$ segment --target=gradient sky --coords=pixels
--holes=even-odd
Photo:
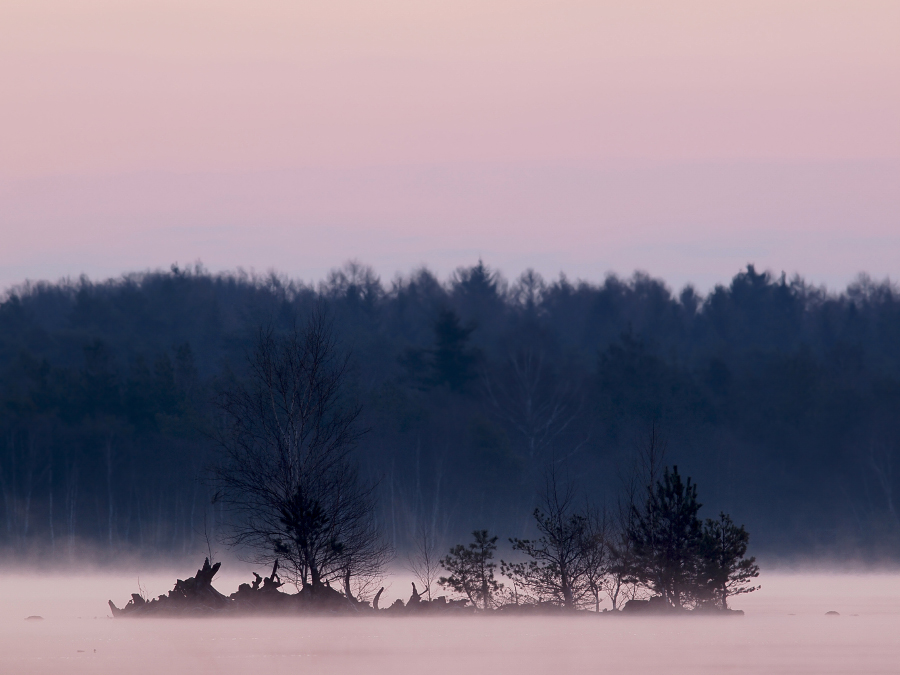
[[[425,262],[442,274],[480,257],[513,277],[526,267],[598,280],[609,270],[625,274],[641,268],[678,286],[691,280],[704,290],[751,262],[838,288],[864,270],[879,278],[900,273],[900,1],[830,0],[602,2],[456,1],[93,1],[3,0],[0,11],[0,289],[21,281],[81,274],[103,276],[201,259],[210,269],[274,269],[311,281],[351,257],[371,264],[386,278]]]

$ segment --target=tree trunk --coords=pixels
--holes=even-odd
[[[51,547],[51,553],[55,555],[55,542],[54,519],[54,515],[53,511],[54,507],[53,500],[53,461],[52,450],[50,453],[48,468],[48,516],[49,532]]]
[[[345,596],[352,601],[355,600],[351,590],[351,569],[349,565],[348,565],[343,579]]]
[[[108,502],[107,507],[108,515],[107,521],[108,539],[108,544],[111,551],[113,544],[114,514],[113,479],[112,440],[111,436],[107,438],[106,447],[106,472],[107,494]]]
[[[75,517],[75,511],[77,496],[77,466],[74,462],[70,463],[66,460],[66,472],[65,481],[66,485],[64,506],[67,535],[67,544],[69,559],[73,556]]]

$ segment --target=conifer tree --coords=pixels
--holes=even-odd
[[[648,498],[643,511],[634,506],[634,517],[627,533],[634,550],[634,573],[639,581],[664,598],[670,606],[680,609],[695,596],[697,578],[701,565],[702,525],[697,515],[701,505],[697,500],[697,488],[689,477],[685,483],[678,472],[677,465],[670,470],[666,468],[662,479],[653,486],[648,486]]]
[[[490,537],[487,530],[477,530],[473,532],[474,541],[467,546],[460,544],[451,549],[448,555],[439,562],[450,573],[450,577],[441,577],[437,582],[442,586],[449,587],[457,593],[464,594],[475,607],[487,610],[493,608],[493,598],[503,587],[494,577],[496,565],[492,560],[498,536]]]
[[[477,360],[477,352],[469,346],[470,337],[475,328],[474,325],[463,325],[458,315],[451,310],[444,308],[440,313],[434,326],[435,346],[432,351],[430,380],[432,385],[444,385],[453,390],[462,390],[475,376],[475,367]]]
[[[759,589],[751,581],[759,576],[759,568],[754,557],[745,558],[749,539],[749,535],[743,526],[736,526],[727,514],[721,512],[718,519],[707,519],[703,533],[703,553],[704,563],[703,576],[700,581],[708,599],[716,606],[722,609],[728,609],[727,602],[729,596],[752,592]]]

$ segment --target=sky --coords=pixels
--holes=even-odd
[[[748,263],[840,289],[862,271],[878,278],[900,278],[900,2],[805,0],[702,1],[360,0],[177,0],[5,0],[0,5],[0,289],[31,280],[86,274],[98,278],[201,261],[211,270],[274,270],[312,282],[350,258],[370,264],[386,279],[424,264],[443,275],[480,257],[512,278],[525,269],[592,280],[642,269],[676,287],[691,282],[703,290],[726,280]]]

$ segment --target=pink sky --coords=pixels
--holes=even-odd
[[[750,262],[839,287],[863,269],[877,276],[900,277],[900,2],[761,1],[743,2],[664,0],[659,2],[399,1],[79,1],[4,0],[0,13],[0,288],[23,280],[80,274],[107,275],[201,259],[213,270],[235,268],[276,269],[311,281],[350,257],[371,263],[386,277],[425,262],[442,274],[479,256],[513,276],[529,265],[550,276],[562,271],[592,279],[642,268],[677,285],[691,280],[705,289]]]

